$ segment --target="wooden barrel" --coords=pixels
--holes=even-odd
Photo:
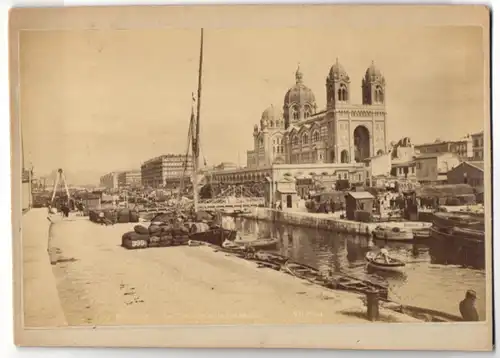
[[[131,210],[129,214],[129,222],[130,222],[134,223],[139,222],[139,212],[135,210]]]
[[[125,209],[120,209],[117,213],[117,222],[120,223],[128,223],[130,220],[130,210],[127,208],[123,208]]]

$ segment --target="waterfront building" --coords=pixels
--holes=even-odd
[[[447,179],[449,184],[467,184],[480,191],[484,190],[484,161],[465,161],[460,164],[451,170],[447,174]]]
[[[106,175],[100,177],[100,186],[105,188],[108,189],[113,190],[118,189],[118,172],[111,172],[107,174],[104,174]]]
[[[415,148],[419,153],[424,154],[452,153],[458,155],[461,160],[467,160],[473,157],[473,141],[472,136],[468,135],[466,137],[459,140],[453,141],[442,141],[438,139],[435,142],[417,145],[415,145]]]
[[[180,184],[182,180],[190,180],[193,168],[192,158],[183,154],[166,154],[148,160],[141,165],[141,177],[142,185],[146,187],[158,188],[162,187],[177,188]]]
[[[417,181],[421,183],[446,183],[448,179],[447,176],[448,172],[460,164],[461,160],[457,154],[447,152],[449,153],[440,153],[422,154],[415,158],[416,176]]]
[[[32,179],[33,171],[30,169],[24,169],[23,167],[22,174],[22,186],[21,190],[22,204],[22,211],[27,210],[31,208],[32,206],[33,201],[32,192]]]
[[[136,187],[141,186],[141,171],[139,170],[132,170],[130,171],[123,171],[119,173],[117,178],[118,182],[118,187],[121,188]]]
[[[472,141],[472,149],[473,153],[472,160],[476,161],[480,161],[484,160],[484,131],[480,131],[482,132],[476,133],[471,135]]]
[[[414,145],[411,142],[410,138],[406,137],[403,138],[394,145],[391,151],[391,156],[392,160],[391,167],[391,176],[395,177],[399,179],[405,179],[416,180],[416,163],[414,159],[418,155]]]
[[[254,168],[276,164],[300,164],[339,163],[346,164],[360,162],[369,157],[387,152],[387,136],[385,96],[385,78],[373,63],[368,67],[362,80],[362,104],[351,104],[351,78],[338,60],[330,69],[326,78],[326,93],[327,107],[318,111],[315,96],[312,90],[304,84],[303,75],[299,67],[296,72],[295,77],[296,83],[285,93],[282,111],[272,105],[261,114],[260,126],[254,125],[254,149],[247,152],[247,168]]]

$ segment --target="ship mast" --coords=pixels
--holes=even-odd
[[[202,80],[203,58],[203,37],[204,33],[202,27],[200,35],[200,55],[199,64],[198,83],[197,102],[197,106],[196,121],[194,130],[193,151],[193,193],[194,211],[197,212],[198,210],[198,174],[199,160],[200,138],[200,118],[201,100]]]

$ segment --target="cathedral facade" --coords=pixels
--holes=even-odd
[[[328,73],[325,90],[327,102],[326,108],[318,111],[314,92],[304,84],[302,71],[298,68],[295,75],[295,85],[286,92],[282,108],[271,106],[262,113],[260,126],[255,125],[253,134],[254,140],[254,149],[247,152],[247,168],[254,168],[282,164],[362,163],[367,158],[388,152],[387,138],[385,78],[373,63],[368,67],[361,81],[362,104],[351,103],[352,91],[351,80],[345,69],[337,60]]]

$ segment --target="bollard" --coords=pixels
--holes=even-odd
[[[370,292],[366,292],[367,304],[367,316],[370,321],[377,321],[379,318],[379,302],[378,291],[368,291]]]

